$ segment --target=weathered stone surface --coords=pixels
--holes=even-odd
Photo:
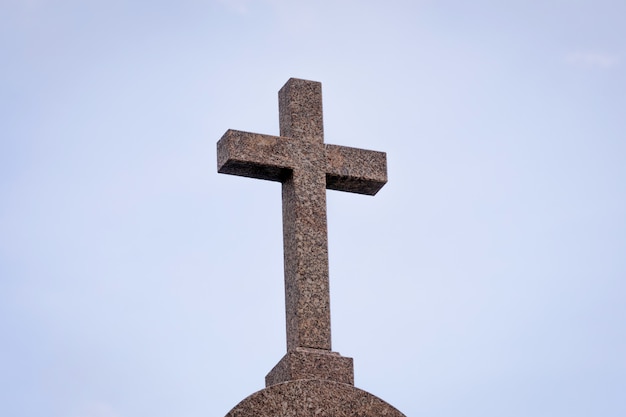
[[[296,417],[358,417],[380,416],[403,417],[399,411],[373,395],[354,387],[353,360],[331,351],[331,339],[326,200],[326,188],[330,189],[372,195],[376,194],[387,181],[386,154],[381,152],[324,144],[321,83],[295,79],[290,79],[279,92],[280,136],[275,136],[228,130],[217,144],[218,172],[273,181],[282,182],[283,241],[284,251],[287,342],[287,353],[266,376],[266,388],[248,397],[230,411],[227,417]]]
[[[298,347],[331,350],[331,339],[326,205],[326,188],[351,192],[373,195],[386,183],[386,155],[381,152],[324,144],[321,83],[291,78],[279,92],[280,136],[275,136],[228,130],[217,144],[218,172],[223,173],[282,182],[282,187],[287,343],[288,352]]]
[[[331,380],[347,384],[354,385],[354,377],[353,362],[352,358],[344,357],[338,353],[325,350],[301,348],[295,348],[287,353],[281,360],[268,374],[265,379],[267,386],[292,380],[308,379]]]
[[[402,413],[392,406],[375,396],[350,385],[332,381],[314,380],[297,380],[274,385],[257,392],[246,398],[231,410],[225,417],[369,417],[405,417]]]
[[[386,157],[386,153],[341,146],[327,144],[325,149],[327,158],[326,177],[326,187],[330,189],[370,195],[374,195],[387,183]]]

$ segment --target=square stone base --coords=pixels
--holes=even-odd
[[[326,350],[305,348],[300,347],[288,352],[268,374],[265,378],[266,387],[288,381],[305,379],[328,380],[354,385],[354,380],[353,359],[341,356],[339,353]]]

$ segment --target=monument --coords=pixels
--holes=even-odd
[[[354,387],[353,360],[331,350],[330,300],[326,208],[326,189],[330,189],[370,195],[374,195],[387,183],[386,153],[328,144],[324,144],[321,83],[291,78],[279,91],[280,136],[275,136],[230,130],[226,132],[217,144],[218,173],[282,182],[282,198],[287,349],[285,355],[265,378],[266,388],[247,397],[228,413],[227,417],[284,417],[288,416],[345,417],[372,417],[376,416],[403,417],[401,412],[375,396]]]

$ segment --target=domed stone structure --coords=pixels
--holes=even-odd
[[[228,413],[226,417],[341,417],[405,417],[402,413],[376,396],[347,384],[324,380],[295,380],[274,385],[257,392],[243,400]]]

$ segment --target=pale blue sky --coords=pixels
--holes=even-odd
[[[323,83],[326,142],[388,152],[389,182],[375,198],[329,191],[328,197],[333,349],[355,360],[356,385],[388,401],[409,416],[614,417],[626,416],[626,99],[626,3],[620,0],[402,1],[154,1],[2,0],[0,4],[0,369],[0,415],[16,417],[171,417],[220,416],[263,385],[263,378],[285,352],[280,185],[216,173],[215,144],[227,128],[278,134],[277,92],[290,76]]]

